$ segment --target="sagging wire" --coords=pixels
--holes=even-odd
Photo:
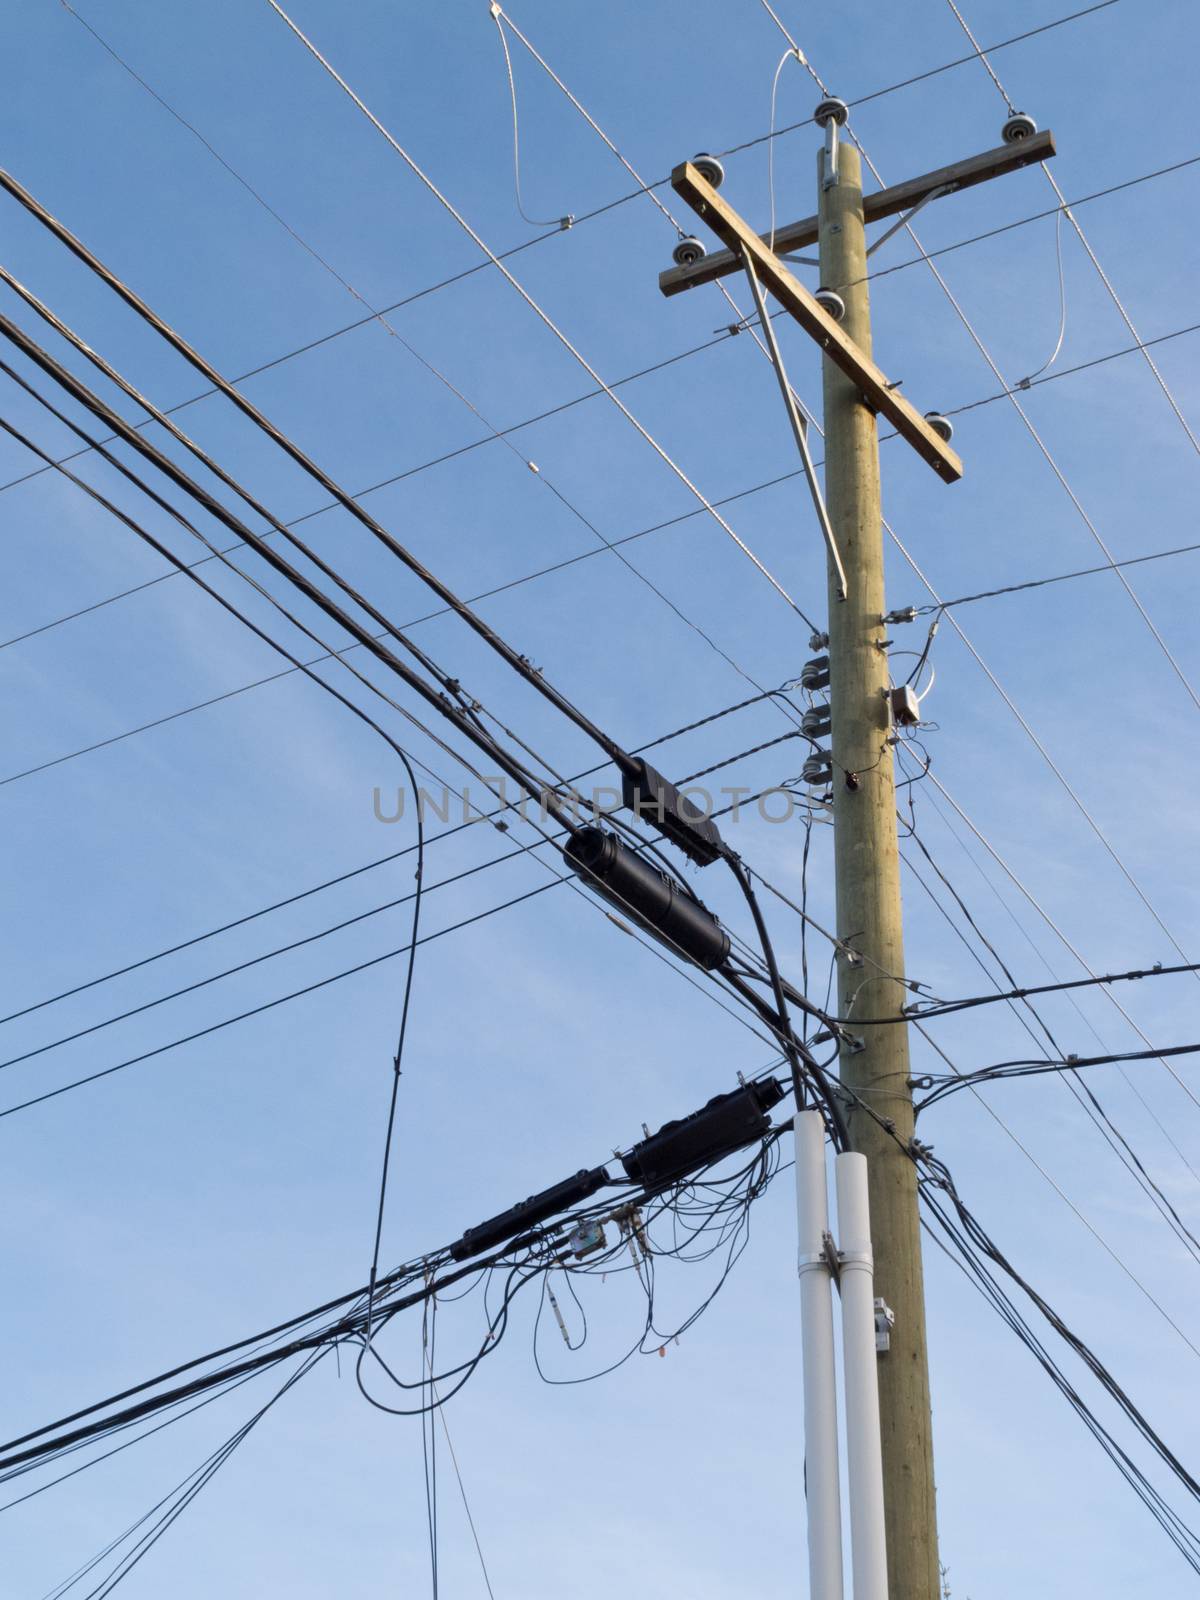
[[[496,25],[504,57],[512,111],[514,180],[517,209],[523,220],[531,226],[545,228],[557,226],[563,229],[570,227],[574,219],[569,214],[555,219],[535,219],[525,211],[522,198],[520,168],[518,106],[514,75],[501,7],[493,0],[488,10]]]
[[[1057,339],[1050,355],[1044,363],[1031,373],[1017,381],[1013,387],[1018,390],[1025,390],[1031,387],[1034,381],[1049,369],[1057,359],[1064,343],[1067,318],[1067,307],[1063,255],[1062,225],[1065,208],[1065,204],[1056,211],[1056,252],[1060,307],[1060,320]]]
[[[776,218],[776,198],[774,172],[776,105],[779,81],[783,68],[789,60],[803,61],[801,55],[797,47],[789,47],[780,58],[773,77],[770,101],[770,111],[769,132],[767,137],[768,155],[768,180],[770,215],[769,242],[768,248],[773,252],[775,248]]]

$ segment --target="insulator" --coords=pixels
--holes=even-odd
[[[684,267],[692,266],[705,257],[707,252],[704,242],[695,236],[687,236],[680,239],[676,244],[672,252],[672,259],[677,266]]]
[[[819,306],[836,322],[840,322],[845,318],[846,308],[843,297],[835,290],[825,287],[819,287],[814,293],[814,298]]]
[[[1002,138],[1005,143],[1018,143],[1034,135],[1037,131],[1037,125],[1034,119],[1023,113],[1018,112],[1011,115],[1002,126]]]
[[[820,738],[829,735],[831,731],[831,710],[829,704],[818,704],[805,712],[802,717],[801,728],[803,734],[811,738]]]
[[[699,152],[692,159],[692,165],[700,176],[706,180],[714,189],[719,188],[724,180],[725,174],[723,165],[719,159],[707,152]]]
[[[828,686],[830,682],[830,671],[829,656],[821,655],[804,663],[800,675],[800,686],[806,690],[816,690]]]
[[[813,114],[813,119],[821,128],[831,121],[840,126],[844,126],[847,121],[849,108],[846,102],[836,97],[829,97],[822,100],[817,106]]]
[[[824,784],[830,777],[832,772],[832,758],[829,751],[820,750],[814,752],[805,760],[801,774],[803,782],[810,785]]]
[[[925,419],[933,431],[948,444],[952,438],[954,430],[953,425],[949,418],[935,411],[925,412]]]

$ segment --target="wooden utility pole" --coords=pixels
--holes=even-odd
[[[1004,124],[1002,146],[869,196],[864,205],[858,149],[837,135],[847,107],[825,100],[814,118],[827,130],[818,172],[819,212],[775,231],[773,248],[715,191],[722,172],[685,162],[672,173],[672,185],[727,248],[709,256],[700,240],[680,240],[675,267],[659,275],[660,289],[668,296],[743,268],[748,275],[795,432],[803,431],[761,295],[766,289],[823,350],[825,469],[823,530],[828,548],[828,636],[841,1044],[839,1073],[859,1103],[847,1108],[851,1146],[867,1158],[875,1292],[894,1316],[887,1349],[879,1355],[878,1377],[889,1600],[938,1600],[940,1593],[931,1414],[916,1168],[908,1153],[914,1125],[906,1025],[854,1026],[855,1017],[897,1017],[910,997],[905,982],[884,581],[878,431],[881,416],[947,484],[963,475],[945,418],[919,412],[873,362],[865,223],[914,211],[930,201],[1054,156],[1054,137],[1017,112]],[[796,278],[778,252],[817,242],[822,287],[834,294],[815,296]],[[804,440],[797,438],[815,499],[820,495]]]
[[[846,575],[846,600],[835,600],[832,577],[828,613],[837,933],[862,959],[854,965],[838,954],[839,1016],[878,1016],[898,1014],[906,1000],[894,778],[888,688],[880,479],[876,417],[854,382],[828,359],[823,362],[826,505]],[[939,1586],[930,1400],[916,1167],[905,1151],[914,1127],[906,1026],[864,1028],[862,1049],[841,1051],[839,1075],[894,1132],[894,1136],[864,1109],[849,1110],[852,1147],[867,1157],[876,1293],[895,1314],[889,1349],[878,1362],[890,1600],[937,1600]],[[869,356],[872,346],[860,162],[857,149],[845,142],[839,151],[836,183],[820,188],[819,245],[821,283],[840,294],[847,309],[840,327]]]

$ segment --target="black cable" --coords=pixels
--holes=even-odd
[[[1086,1404],[1013,1303],[927,1189],[921,1189],[921,1199],[950,1244],[942,1240],[927,1221],[924,1228],[1033,1355],[1100,1446],[1195,1571],[1200,1572],[1196,1538]]]
[[[1172,965],[1156,963],[1152,967],[1128,970],[1080,979],[1014,988],[1002,993],[973,996],[957,1000],[923,1003],[905,1008],[903,1013],[889,1017],[855,1018],[855,1026],[880,1026],[924,1020],[982,1006],[1018,999],[1120,982],[1199,972],[1200,963],[1183,963]]]
[[[370,1334],[384,1217],[393,1136],[412,993],[422,900],[425,857],[425,838],[423,809],[419,802],[416,806],[417,825],[415,886],[409,948],[397,1042],[393,1060],[393,1070],[385,1137],[372,1255],[368,1281],[368,1339]],[[417,791],[416,777],[410,762],[405,763],[414,797]]]
[[[948,1169],[925,1149],[917,1161],[927,1169],[926,1185],[931,1182],[946,1193],[973,1245],[1017,1284],[1051,1326],[1080,1358],[1140,1435],[1151,1447],[1191,1496],[1200,1502],[1200,1484],[1152,1427],[1108,1369],[1081,1339],[1072,1331],[1049,1303],[1014,1267],[961,1200]]]
[[[1071,1074],[1085,1067],[1136,1061],[1151,1061],[1200,1053],[1200,1042],[1176,1046],[1084,1056],[1072,1054],[1059,1059],[1022,1059],[998,1063],[957,1074],[923,1074],[911,1080],[914,1087],[929,1088],[933,1091],[917,1103],[917,1109],[922,1110],[958,1089],[985,1082],[1062,1072]]]
[[[614,540],[608,540],[605,546],[586,550],[484,591],[470,597],[469,604],[474,604],[572,566],[582,561],[589,560],[608,551],[616,550],[621,546],[665,530],[694,517],[704,514],[705,508],[698,505],[663,521]],[[1020,591],[1027,588],[1035,588],[1145,562],[1200,551],[1200,544],[1192,544],[1116,561],[1102,565],[1067,573],[1005,586],[952,600],[916,608],[918,612],[926,614],[935,610],[944,610],[957,605]],[[30,776],[81,754],[86,754],[173,719],[221,702],[238,694],[274,681],[287,674],[275,674],[180,711],[109,739],[103,740],[63,757],[56,758],[0,780],[0,784]],[[171,572],[145,581],[87,606],[0,642],[0,650],[19,643],[154,586],[175,574]],[[750,496],[789,481],[801,475],[801,469],[796,469],[708,503],[718,509]],[[1198,330],[1200,325],[1195,325],[1164,336],[1160,339],[1124,348],[1099,359],[1103,361],[1138,352],[1151,344],[1178,337]],[[361,497],[396,482],[415,471],[424,470],[418,467],[357,491],[357,496]],[[402,626],[407,629],[447,614],[451,614],[451,607],[445,607],[413,619]],[[241,545],[232,545],[187,565],[187,569],[204,564],[208,561],[238,549]],[[332,508],[332,503],[291,520],[287,526],[293,527]],[[1074,368],[1063,369],[1047,377],[1056,377],[1083,370],[1098,362],[1090,362]],[[61,463],[48,457],[46,466],[36,470],[47,471]],[[707,344],[683,353],[684,356],[697,353],[701,350],[711,348],[713,344]],[[591,398],[604,391],[595,390],[576,398],[580,400]],[[978,404],[988,404],[1007,395],[1003,393],[988,398]],[[79,451],[60,459],[64,463],[87,451]],[[465,448],[473,448],[480,444],[490,442],[490,436]],[[308,664],[314,664],[332,656],[321,656]],[[632,379],[624,379],[609,387],[617,387]],[[509,432],[528,424],[516,424]],[[15,479],[12,484],[20,483],[26,479]],[[1193,161],[1200,162],[1200,157],[1195,157]],[[722,338],[711,343],[722,343]],[[895,435],[884,435],[885,440]],[[1162,169],[1170,172],[1176,168]],[[632,378],[645,374],[633,374]],[[541,418],[528,419],[535,422]],[[682,359],[682,355],[671,360]],[[1038,379],[1038,383],[1049,380]],[[353,644],[348,649],[357,648]],[[338,652],[342,655],[349,652]]]
[[[479,747],[506,774],[523,786],[537,786],[537,780],[487,733],[471,701],[459,705],[427,683],[313,583],[156,448],[143,439],[71,373],[6,318],[0,315],[0,331],[69,394],[120,434],[121,438],[256,550],[277,571],[285,575],[299,591],[344,628]],[[574,820],[560,799],[543,790],[540,797],[543,809],[570,832],[575,832]],[[90,439],[4,362],[0,368],[76,432]],[[602,735],[599,740],[623,772],[638,773],[636,761]],[[137,480],[146,493],[175,516],[181,515],[146,485]],[[461,698],[462,691],[456,680],[446,680],[445,687]],[[126,475],[133,476],[101,446],[97,446]],[[117,513],[132,529],[145,533],[123,513]],[[411,714],[385,695],[386,701],[415,721]],[[362,679],[375,693],[383,693],[369,679]],[[403,640],[403,635],[392,626],[391,631]],[[285,609],[268,594],[273,604]]]
[[[365,1351],[368,1289],[364,1287],[324,1303],[319,1307],[185,1363],[0,1445],[0,1474],[10,1478],[15,1470],[114,1431],[296,1355],[324,1348],[348,1338],[363,1339]],[[386,1274],[378,1283],[376,1326],[381,1327],[399,1312],[416,1306],[466,1278],[477,1278],[503,1265],[512,1273],[523,1271],[528,1263],[509,1261],[514,1250],[525,1251],[527,1243],[513,1239],[492,1253],[458,1266],[449,1260],[444,1248]],[[602,1215],[614,1205],[611,1199],[569,1212],[557,1222],[536,1230],[538,1237],[557,1235],[583,1218]],[[294,1336],[279,1344],[163,1390],[173,1379],[291,1332]],[[505,1306],[488,1321],[492,1334],[483,1341],[482,1353],[496,1341],[507,1314],[508,1293]],[[294,1331],[349,1304],[353,1308],[307,1334]],[[649,1198],[632,1187],[627,1204],[642,1206]],[[761,1151],[729,1181],[737,1182],[759,1159]],[[455,1374],[477,1365],[480,1355],[452,1370]],[[767,1137],[772,1143],[789,1125],[784,1123]],[[403,1294],[397,1292],[422,1277],[422,1285]],[[651,1198],[661,1209],[669,1202],[663,1194]],[[542,1265],[554,1265],[558,1257],[551,1250]],[[395,1378],[401,1388],[419,1388],[419,1384],[409,1385]],[[130,1399],[135,1403],[114,1410]]]
[[[378,965],[398,955],[408,953],[408,945],[402,945],[347,968],[176,1039],[19,1103],[0,1109],[0,1119],[11,1115],[202,1038]],[[422,937],[420,943],[427,943],[531,899],[570,879],[555,878],[508,900]]]
[[[231,382],[240,383],[269,371],[297,357],[320,347],[349,333],[378,322],[381,318],[414,302],[437,292],[477,273],[487,270],[493,263],[485,260],[376,310],[371,310],[369,314],[330,331],[278,356],[236,375]],[[669,178],[664,178],[627,193],[588,212],[572,217],[571,225],[573,229],[618,207],[669,184]],[[974,61],[974,55],[960,58],[912,78],[870,93],[847,103],[852,107],[865,104],[930,77]],[[1087,202],[1172,172],[1192,163],[1184,161],[1069,202],[1073,208]],[[497,259],[503,261],[547,240],[558,237],[565,231],[560,224],[537,235],[510,249],[497,253]],[[1085,10],[1054,21],[988,48],[991,53],[1088,14]],[[720,153],[724,155],[733,154],[794,131],[811,123],[809,118],[738,145]],[[175,413],[221,392],[217,387],[210,387],[166,409],[168,414]],[[992,232],[1001,232],[1056,213],[1057,207]],[[0,493],[48,469],[40,468],[33,472],[0,485]],[[503,435],[527,425],[522,423],[498,432]],[[631,376],[636,378],[660,369],[656,366]],[[632,379],[624,378],[610,384],[609,388],[615,388]],[[975,243],[977,239],[990,237],[991,233],[961,242],[965,244]],[[881,276],[886,272],[900,269],[894,267],[877,272],[874,276]],[[900,265],[918,265],[924,257]],[[942,250],[929,252],[930,256],[946,252]],[[682,357],[668,358],[668,364]],[[75,459],[69,455],[62,460]],[[958,246],[945,247],[949,249],[961,248]],[[568,405],[579,403],[571,400]],[[475,443],[487,443],[487,439]],[[1105,0],[1106,4],[1116,0]],[[474,444],[464,448],[475,448]],[[593,395],[604,391],[596,390]],[[1193,161],[1200,161],[1197,156]]]
[[[0,186],[85,265],[262,432],[442,601],[521,677],[598,744],[623,772],[635,770],[629,756],[579,709],[447,586],[242,394],[18,182],[0,168]],[[22,296],[81,352],[98,361],[85,344],[25,290]],[[144,440],[105,406],[109,427],[134,448],[146,453]],[[0,328],[31,355],[33,342],[1,317]],[[260,554],[270,548],[259,537],[248,537]],[[226,525],[246,539],[249,531],[233,525],[225,514]],[[155,418],[181,437],[160,411]],[[154,415],[157,411],[139,395],[139,402]],[[169,458],[159,467],[171,475]],[[188,492],[202,494],[198,485]],[[406,638],[406,648],[416,649]]]
[[[179,952],[363,874],[402,858],[418,848],[412,845],[359,866],[182,941],[0,1017],[0,1026]],[[736,703],[635,747],[633,754],[642,753],[768,698],[773,690]],[[513,800],[438,832],[428,843],[436,844],[484,821],[496,826],[496,819],[518,808],[520,800]],[[574,785],[605,770],[607,763],[602,762],[573,776],[567,781]],[[374,909],[383,910],[405,902],[403,898]],[[494,858],[496,862],[513,859],[514,851],[505,856]],[[432,890],[454,880],[441,880]],[[538,849],[544,840],[525,848]]]
[[[1115,1155],[1195,1260],[1200,1264],[1200,1240],[1187,1225],[1160,1183],[1155,1179],[1089,1084],[1083,1079],[1071,1078],[1063,1081]],[[914,827],[909,834],[949,892],[974,933],[991,955],[1010,984],[1015,984],[1013,974],[994,946],[985,936],[960,895],[919,837]],[[1020,1002],[1057,1056],[1065,1054],[1048,1025],[1029,999]],[[909,868],[975,959],[986,976],[991,977],[987,967],[909,862]],[[1009,1004],[1035,1043],[1037,1035],[1013,1002]]]
[[[366,648],[505,772],[520,784],[528,781],[523,769],[489,737],[466,710],[420,676],[330,597],[161,452],[139,436],[124,420],[6,317],[0,314],[0,332],[87,410],[107,423],[127,443],[219,521],[235,533],[304,596]],[[0,361],[1,370],[76,432],[90,438],[6,364]],[[122,512],[113,508],[119,519],[148,542],[153,538]],[[180,514],[145,484],[142,490],[175,515]],[[180,559],[160,544],[156,546],[179,570],[186,570]],[[21,435],[16,435],[43,459],[46,454]],[[128,473],[111,453],[104,451],[107,460]],[[296,665],[300,664],[281,647],[275,647]],[[388,702],[413,719],[395,701]],[[86,486],[88,492],[102,500],[97,492]],[[200,584],[194,572],[187,575]],[[364,679],[375,692],[382,692]]]
[[[766,1020],[771,1023],[790,1064],[797,1109],[807,1104],[803,1086],[804,1068],[811,1076],[827,1110],[835,1145],[843,1151],[850,1149],[849,1135],[843,1112],[828,1078],[812,1053],[797,1040],[790,1023],[784,990],[768,929],[748,874],[737,856],[729,851],[726,858],[751,911],[770,979],[775,1002],[774,1014],[736,975],[726,974],[732,986],[745,996],[749,996]]]
[[[362,489],[356,492],[356,499],[402,480],[407,477],[449,460],[491,442],[496,437],[504,438],[517,431],[553,416],[584,401],[601,395],[604,391],[600,389],[591,389],[555,407],[500,430],[483,438],[472,441],[467,444]],[[928,252],[926,256],[916,257],[889,268],[882,268],[873,273],[871,277],[881,277],[891,272],[901,270],[910,266],[922,264],[926,259],[987,239],[996,235],[1058,213],[1062,207],[1055,207],[1037,213],[1031,216],[972,237],[941,249]],[[66,622],[77,618],[163,581],[174,574],[164,574],[159,577],[148,580],[91,605],[5,641],[0,641],[1,649]],[[741,331],[740,325],[732,325],[717,338],[679,353],[651,366],[637,371],[615,381],[609,385],[610,389],[618,388],[628,383],[661,370],[665,367],[714,347],[719,344],[727,342],[728,336]],[[1173,173],[1200,161],[1200,155],[1182,161],[1081,197],[1068,203],[1072,207],[1077,207],[1090,201],[1104,197],[1155,178]],[[240,382],[291,358],[313,348],[331,338],[337,337],[339,332],[344,332],[361,326],[376,319],[372,316],[348,325],[345,329],[338,330],[322,339],[313,342],[239,376],[234,382]],[[617,541],[609,541],[609,548],[613,548],[634,538],[639,538],[691,516],[703,514],[704,508],[698,507],[664,523]],[[757,492],[785,479],[779,479],[766,484],[760,485],[721,500],[709,502],[715,507],[720,507],[748,494]],[[164,417],[185,407],[221,391],[214,389],[210,389],[173,407],[163,409]],[[0,485],[0,492],[24,482],[44,471],[49,470],[49,466],[45,466]],[[331,502],[292,520],[287,526],[295,526],[302,522],[333,508],[336,502]],[[571,565],[574,560],[589,558],[602,552],[589,550],[569,560],[541,571],[546,572],[557,570],[559,566]],[[1099,359],[1104,360],[1113,359],[1117,355],[1132,353],[1143,348],[1141,344]],[[467,604],[473,604],[501,590],[493,590],[471,598]],[[61,459],[64,463],[88,452],[86,450],[69,453]],[[1163,337],[1170,339],[1195,330],[1189,328]],[[543,574],[539,572],[517,580],[516,583],[523,583]],[[490,263],[485,261],[469,271],[484,270]],[[1087,572],[1108,570],[1107,566],[1094,569],[1087,569]],[[798,471],[786,474],[784,478],[790,478],[799,475]],[[1138,560],[1156,559],[1153,555],[1133,559]],[[397,308],[392,306],[384,308],[384,313]],[[111,435],[102,442],[111,442],[115,435]],[[516,252],[508,252],[501,255],[499,259],[505,259],[506,255]],[[1066,370],[1074,371],[1085,370],[1081,367]],[[1004,593],[1010,590],[996,590],[994,593]],[[1164,554],[1172,554],[1184,552],[1164,552]],[[212,557],[204,557],[199,564]],[[500,586],[502,590],[513,585]],[[148,425],[144,423],[135,426],[142,427]],[[446,280],[451,283],[457,279]],[[230,546],[229,551],[237,547]],[[403,305],[406,301],[397,303]],[[962,602],[947,602],[953,604]],[[1184,547],[1190,549],[1195,547]]]

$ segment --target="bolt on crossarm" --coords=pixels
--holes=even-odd
[[[892,747],[890,743],[881,506],[877,421],[854,380],[826,357],[823,364],[826,503],[846,574],[843,601],[837,572],[829,569],[829,659],[832,736],[837,932],[862,958],[854,963],[838,952],[839,1016],[898,1014],[906,1000]],[[851,1147],[867,1157],[877,1292],[896,1314],[889,1350],[879,1358],[879,1385],[890,1600],[931,1600],[939,1593],[930,1398],[916,1168],[905,1152],[914,1127],[906,1027],[866,1029],[862,1046],[850,1053],[844,1046],[838,1072],[866,1106],[849,1108]],[[826,151],[819,152],[819,244],[821,280],[846,302],[842,329],[868,357],[872,346],[859,152],[847,139],[839,145],[836,181],[828,183]],[[870,1112],[894,1125],[895,1138]]]

